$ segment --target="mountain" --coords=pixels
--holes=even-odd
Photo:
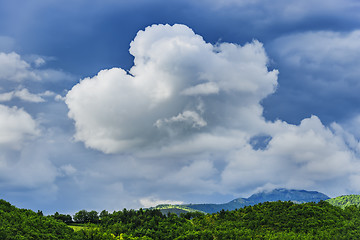
[[[275,189],[269,192],[264,191],[259,193],[254,194],[247,199],[247,200],[252,202],[256,204],[258,203],[265,202],[269,202],[281,200],[282,201],[292,201],[297,203],[314,202],[318,202],[322,200],[326,200],[330,198],[326,195],[322,193],[316,191],[296,190],[290,190],[282,188],[278,188],[280,189]]]
[[[328,202],[333,205],[338,206],[342,208],[344,208],[351,205],[355,205],[359,207],[360,205],[360,195],[343,195],[345,196],[341,196],[334,198],[333,198],[326,200]]]
[[[221,204],[195,204],[179,205],[184,206],[190,209],[201,211],[207,213],[215,213],[221,211],[222,209],[227,210],[233,210],[245,207],[246,206],[250,206],[265,202],[282,201],[291,201],[297,203],[313,202],[317,202],[329,199],[327,195],[316,191],[296,190],[291,190],[283,188],[279,188],[271,191],[263,191],[252,195],[248,198],[238,198],[231,201],[227,203]]]

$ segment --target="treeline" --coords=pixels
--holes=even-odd
[[[102,217],[103,212],[106,213],[108,212],[104,210],[99,216],[97,211],[93,211],[95,210],[89,212],[85,210],[81,210],[74,215],[74,218],[72,218],[72,216],[68,214],[60,214],[57,212],[53,215],[50,216],[54,218],[57,220],[59,220],[67,224],[77,223],[81,224],[88,223],[99,223],[101,215]]]
[[[4,240],[17,239],[45,239],[43,240],[52,239],[73,239],[74,231],[65,224],[65,223],[58,221],[51,217],[43,216],[42,212],[40,211],[36,213],[30,210],[16,208],[9,203],[5,201],[0,199],[0,239]]]
[[[290,202],[268,202],[231,211],[221,211],[215,214],[204,214],[197,212],[191,212],[178,216],[174,214],[163,215],[159,210],[124,210],[111,213],[103,211],[99,214],[83,210],[74,215],[74,220],[88,222],[87,224],[82,224],[80,230],[74,231],[59,219],[55,220],[55,215],[59,216],[62,214],[55,214],[51,216],[42,216],[41,212],[37,213],[27,210],[17,209],[5,201],[1,201],[0,213],[1,217],[0,232],[0,239],[106,239],[172,239],[293,239],[360,239],[360,209],[356,206],[350,206],[342,209],[326,202],[297,204]],[[88,223],[93,221],[88,217],[97,215],[94,223]]]
[[[173,213],[166,216],[155,210],[141,210],[137,211],[131,210],[126,210],[117,212],[107,215],[100,219],[100,224],[86,230],[82,230],[84,237],[89,237],[89,231],[91,231],[91,239],[185,239],[304,239],[360,239],[360,209],[354,205],[344,209],[334,206],[326,202],[322,201],[318,203],[312,203],[296,204],[292,202],[269,202],[243,208],[233,211],[221,211],[216,214],[187,213],[179,217]],[[104,236],[109,236],[109,238],[104,238]]]

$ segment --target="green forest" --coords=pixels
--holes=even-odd
[[[338,206],[342,208],[353,205],[358,205],[356,206],[360,207],[360,195],[343,195],[345,196],[341,196],[334,198],[333,198],[326,200],[328,202],[333,205]]]
[[[223,211],[213,214],[206,214],[199,212],[189,212],[178,215],[171,213],[165,215],[158,209],[123,210],[110,213],[105,210],[101,212],[81,210],[73,216],[56,213],[50,216],[44,216],[41,211],[36,212],[29,210],[17,208],[4,200],[0,200],[0,239],[129,239],[242,239],[360,239],[360,208],[354,205],[341,208],[324,201],[317,203],[306,203],[298,204],[291,202],[267,202],[231,211]]]

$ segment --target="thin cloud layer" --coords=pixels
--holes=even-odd
[[[13,91],[4,93],[0,93],[0,102],[4,102],[13,100],[15,98],[21,99],[21,100],[29,102],[38,103],[45,102],[45,99],[41,97],[46,96],[52,96],[55,94],[49,91],[48,91],[38,94],[36,94],[30,93],[28,89],[24,88]]]
[[[277,93],[265,100],[265,108],[271,106],[275,115],[266,117],[273,118],[278,118],[293,122],[294,116],[296,118],[308,116],[316,112],[325,124],[329,124],[335,120],[341,124],[348,121],[357,115],[358,92],[360,91],[360,86],[358,82],[360,72],[358,67],[360,63],[360,30],[347,32],[325,31],[317,31],[305,32],[279,37],[271,43],[269,48],[277,63],[283,66],[282,77],[280,80],[281,87]],[[297,108],[293,108],[294,104],[301,106],[301,111]]]
[[[282,47],[277,49],[277,53],[282,59],[286,59],[287,64],[294,68],[302,68],[313,74],[315,79],[321,71],[324,71],[323,66],[329,66],[327,71],[336,76],[326,82],[331,88],[350,87],[351,84],[357,87],[354,83],[354,77],[358,76],[360,72],[357,67],[360,62],[359,52],[360,46],[360,30],[344,33],[329,31],[307,32],[306,33],[296,34],[280,38],[274,41],[273,45]],[[317,82],[325,82],[325,79],[317,78]]]

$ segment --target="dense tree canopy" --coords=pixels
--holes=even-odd
[[[182,213],[180,217],[175,214],[164,215],[158,210],[129,210],[117,211],[110,213],[103,211],[101,219],[99,224],[77,232],[79,237],[81,234],[82,239],[360,239],[360,209],[355,206],[348,207],[344,209],[334,206],[326,202],[297,204],[290,202],[279,202],[268,202],[246,207],[233,211],[221,211],[215,214],[203,214],[198,212]]]
[[[56,220],[49,216],[50,217],[43,216],[40,212],[36,213],[30,210],[23,209],[19,209],[13,206],[9,203],[3,200],[0,200],[0,239],[72,239],[74,235],[74,231],[64,223]]]
[[[74,221],[77,223],[98,223],[99,221],[99,217],[97,212],[95,211],[94,210],[89,212],[85,210],[82,210],[78,212],[74,215]]]
[[[73,221],[71,215],[67,214],[68,215],[62,214],[60,214],[57,212],[53,215],[50,216],[54,218],[57,220],[63,221],[64,223],[68,224],[73,223]]]
[[[296,204],[292,202],[268,202],[246,207],[232,211],[221,211],[215,214],[206,214],[195,212],[180,215],[172,214],[164,215],[157,209],[115,211],[111,213],[104,210],[99,214],[95,211],[82,210],[75,214],[74,219],[77,224],[75,232],[63,222],[69,216],[57,213],[51,216],[43,216],[30,210],[19,209],[0,199],[0,239],[72,239],[76,240],[85,239],[99,240],[108,239],[179,239],[293,239],[360,239],[360,208],[356,206],[349,206],[344,209],[332,205],[327,202]]]
[[[328,202],[333,205],[338,206],[342,208],[349,207],[347,206],[355,205],[360,206],[360,195],[344,195],[346,196],[341,196],[334,198],[326,200]]]

